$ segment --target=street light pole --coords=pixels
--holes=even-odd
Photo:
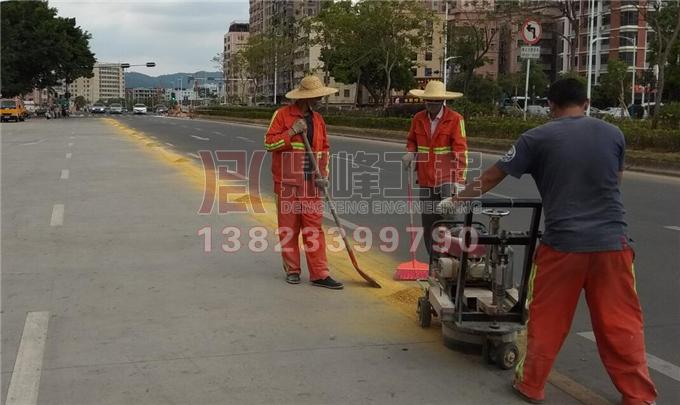
[[[635,101],[635,88],[636,74],[637,44],[637,32],[633,39],[626,37],[620,37],[620,39],[625,39],[632,42],[634,50],[633,53],[633,70],[631,90],[631,105],[633,105]]]
[[[594,0],[589,0],[589,37],[587,65],[587,97],[589,101],[586,113],[587,116],[590,116],[590,112],[591,108],[590,105],[592,82],[592,50],[594,43],[599,39],[594,37]],[[526,99],[525,104],[526,106]]]
[[[459,58],[459,56],[451,56],[444,59],[444,76],[443,80],[444,86],[446,89],[448,74],[447,75],[448,70],[448,61],[454,59]]]

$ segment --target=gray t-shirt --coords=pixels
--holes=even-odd
[[[624,217],[625,212],[620,194],[618,173],[624,169],[625,140],[621,131],[616,127],[598,119],[587,117],[567,117],[554,120],[524,133],[510,150],[495,164],[504,172],[519,179],[526,172],[533,177],[542,198],[545,217],[545,229],[542,242],[559,251],[570,252],[587,252],[621,250],[628,244],[627,227]]]

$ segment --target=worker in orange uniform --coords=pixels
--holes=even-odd
[[[299,87],[287,93],[286,97],[294,102],[277,110],[272,118],[264,143],[265,149],[272,153],[272,172],[277,203],[278,231],[282,249],[283,269],[286,274],[286,282],[293,284],[300,284],[301,263],[298,238],[302,234],[307,265],[310,276],[310,280],[313,285],[331,289],[343,289],[343,284],[330,277],[326,253],[325,236],[322,229],[323,211],[322,191],[328,184],[329,147],[326,126],[322,116],[314,110],[322,97],[336,93],[337,89],[326,87],[317,76],[306,76],[301,81]],[[303,136],[307,137],[323,177],[317,178],[309,155],[305,151]]]
[[[402,159],[405,170],[409,170],[413,161],[416,161],[417,178],[419,186],[422,205],[421,219],[425,244],[428,254],[432,255],[433,223],[442,217],[434,209],[439,201],[452,196],[457,190],[462,189],[466,179],[467,157],[467,148],[465,126],[463,116],[445,105],[445,101],[461,97],[462,93],[446,91],[444,84],[440,81],[434,80],[428,82],[424,90],[415,89],[408,93],[423,100],[425,104],[425,110],[418,112],[413,118],[407,140],[407,152]]]
[[[625,138],[618,128],[601,120],[585,116],[588,102],[585,86],[576,79],[562,79],[552,84],[548,92],[548,101],[554,120],[525,132],[502,158],[482,174],[479,184],[470,184],[453,199],[442,204],[454,207],[457,200],[477,197],[491,190],[508,175],[519,178],[525,173],[532,176],[542,197],[545,229],[536,253],[528,287],[528,326],[526,355],[517,365],[514,390],[529,403],[541,403],[544,399],[544,388],[554,361],[568,333],[582,290],[584,290],[600,357],[612,381],[622,396],[621,405],[653,404],[658,393],[650,377],[646,359],[642,312],[635,285],[634,252],[627,230],[620,188],[624,168]]]

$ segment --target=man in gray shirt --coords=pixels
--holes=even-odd
[[[545,220],[545,231],[536,253],[529,286],[527,304],[529,313],[526,356],[518,363],[513,387],[527,402],[540,403],[544,398],[544,387],[553,363],[568,332],[582,289],[585,293],[600,356],[614,384],[621,394],[623,404],[653,404],[657,394],[646,364],[642,313],[635,287],[633,263],[634,254],[628,236],[619,186],[624,165],[625,139],[618,128],[603,121],[584,116],[588,103],[584,86],[574,78],[556,81],[550,88],[548,98],[554,120],[524,133],[505,155],[493,166],[485,171],[476,185],[469,185],[454,200],[478,197],[492,189],[508,175],[518,178],[525,174],[532,176],[542,197]]]

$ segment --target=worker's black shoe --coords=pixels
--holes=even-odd
[[[532,398],[525,394],[513,383],[512,386],[513,391],[515,392],[517,396],[518,396],[526,402],[534,404],[543,404],[544,400],[540,399],[536,399]]]
[[[341,283],[336,281],[329,276],[327,278],[312,281],[313,285],[326,288],[339,290],[344,288],[344,285]]]
[[[300,282],[300,274],[298,273],[287,273],[286,278],[286,282],[290,284],[299,284]]]

